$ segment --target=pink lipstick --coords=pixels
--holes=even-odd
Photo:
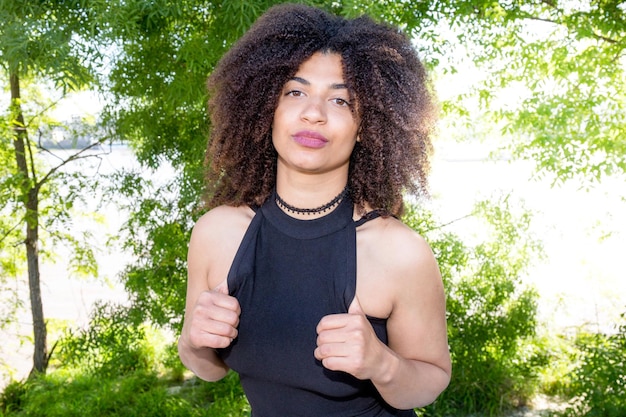
[[[329,141],[324,136],[314,131],[310,131],[300,131],[293,135],[293,138],[295,142],[305,147],[312,148],[320,148],[324,146]]]

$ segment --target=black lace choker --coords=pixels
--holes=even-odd
[[[335,206],[344,198],[348,195],[348,186],[346,186],[337,196],[327,203],[319,207],[315,208],[301,208],[295,207],[291,205],[286,202],[276,193],[276,202],[278,206],[287,211],[293,213],[298,214],[315,215],[324,213],[331,209]]]

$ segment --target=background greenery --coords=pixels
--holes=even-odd
[[[34,359],[31,377],[8,384],[0,399],[1,415],[220,415],[244,416],[250,411],[234,374],[215,384],[202,383],[183,372],[171,340],[180,328],[184,303],[186,244],[197,216],[207,126],[205,80],[218,58],[273,1],[143,0],[0,0],[0,78],[8,94],[0,114],[0,289],[3,297],[1,327],[12,324],[21,305],[30,305],[33,313]],[[460,88],[441,94],[442,135],[457,141],[497,139],[497,154],[533,161],[537,174],[555,184],[571,182],[590,188],[612,176],[622,178],[626,172],[625,91],[626,6],[622,1],[461,1],[308,1],[349,18],[363,13],[399,25],[411,35],[437,82],[462,74],[472,74]],[[539,393],[566,401],[561,414],[575,416],[621,416],[626,414],[625,323],[619,321],[608,331],[581,330],[562,334],[547,333],[537,314],[538,294],[522,280],[534,263],[541,261],[542,245],[530,231],[533,215],[506,197],[477,203],[471,215],[484,233],[472,239],[453,233],[429,207],[411,206],[404,221],[427,238],[439,260],[448,293],[448,328],[455,370],[450,386],[434,404],[419,412],[424,415],[501,415],[530,402]],[[75,220],[85,205],[94,208],[89,218],[97,224],[99,207],[120,201],[119,210],[130,215],[110,244],[129,256],[121,278],[130,300],[125,306],[99,304],[85,329],[65,325],[48,340],[48,323],[43,315],[39,264],[65,248],[74,275],[99,277],[91,231],[77,228]],[[90,136],[96,145],[124,143],[133,149],[141,169],[90,173],[72,166],[106,152],[107,147],[95,146],[88,151],[72,145],[60,155],[42,141],[53,127],[62,128],[77,146],[79,137]],[[83,89],[96,91],[104,107],[98,119],[73,124],[54,118],[52,111],[67,94]],[[149,172],[165,165],[172,167],[172,176],[163,184],[152,183]],[[30,299],[17,298],[15,288],[27,276]]]

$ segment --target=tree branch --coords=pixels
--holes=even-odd
[[[46,175],[39,181],[37,182],[36,187],[40,188],[60,169],[71,162],[83,159],[94,157],[98,157],[110,153],[105,151],[101,153],[85,155],[84,153],[96,147],[101,145],[111,138],[108,136],[104,136],[99,140],[93,143],[77,152],[66,159],[62,160],[58,165],[50,169]],[[46,148],[41,148],[52,155],[55,155]]]
[[[23,218],[18,222],[5,233],[4,235],[0,237],[0,243],[1,243],[15,230],[20,226],[21,226],[24,219]],[[20,241],[19,244],[22,244],[23,242],[24,241]]]
[[[573,30],[565,23],[557,20],[535,16],[529,14],[522,18],[529,20],[546,23],[555,24],[553,25],[563,26],[569,30]],[[611,44],[615,44],[619,43],[619,39],[614,39],[598,33],[594,30],[591,31],[592,37],[598,40],[604,41]]]
[[[441,224],[431,229],[429,229],[429,231],[442,229],[450,225],[467,218],[474,216],[477,213],[473,212],[455,219],[443,224]]]

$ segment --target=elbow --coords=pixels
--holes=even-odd
[[[199,378],[208,382],[215,382],[220,380],[227,375],[229,368],[225,363],[218,358],[214,350],[209,348],[195,349],[189,346],[179,337],[178,346],[178,356],[184,366]]]
[[[409,409],[425,407],[435,402],[440,395],[449,385],[451,378],[451,373],[449,369],[436,368],[435,372],[431,373],[427,379],[422,379],[419,384],[415,388],[414,395],[410,397],[405,397],[403,402],[402,398],[396,398],[397,402],[392,400],[387,403],[393,407],[400,409]]]
[[[424,391],[422,396],[420,396],[419,403],[415,407],[425,407],[433,403],[449,385],[451,378],[451,373],[450,369],[441,369],[432,379],[430,384]]]

